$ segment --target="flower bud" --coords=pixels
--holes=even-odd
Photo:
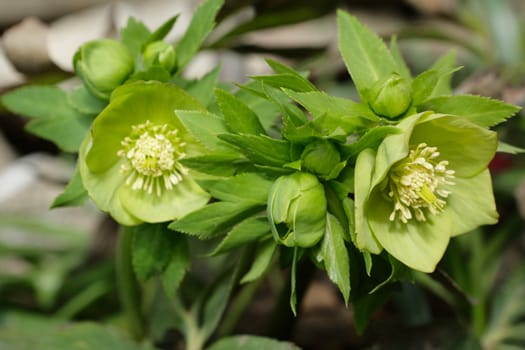
[[[323,236],[325,231],[327,208],[327,204],[323,186],[314,175],[307,173],[297,172],[292,174],[279,177],[271,187],[268,199],[268,211],[273,234],[276,241],[288,247],[309,247],[313,246],[320,241]]]
[[[303,168],[308,171],[318,175],[325,179],[336,178],[341,169],[340,162],[340,154],[334,144],[326,140],[317,140],[307,145],[304,150],[301,156]]]
[[[110,94],[114,89],[122,84],[132,72],[134,68],[134,64],[133,59],[127,49],[121,42],[109,39],[101,39],[88,42],[81,46],[75,54],[74,59],[74,65],[76,73],[80,76],[88,89],[96,96],[103,99],[108,99]]]
[[[163,41],[156,41],[147,45],[145,49],[143,54],[145,67],[148,68],[154,66],[159,66],[165,69],[170,72],[174,69],[176,62],[176,55],[175,50],[173,46]]]
[[[377,114],[389,118],[394,119],[406,111],[410,105],[412,97],[411,85],[408,80],[396,74],[393,74],[386,79],[380,80],[372,86],[369,96],[369,101],[371,109]]]

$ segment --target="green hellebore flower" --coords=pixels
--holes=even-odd
[[[394,119],[402,114],[406,112],[412,101],[412,94],[411,85],[409,81],[397,74],[393,74],[386,79],[378,81],[373,85],[369,95],[370,106],[375,113],[390,119]]]
[[[148,68],[154,66],[159,66],[165,69],[170,72],[175,68],[176,60],[176,55],[175,48],[171,45],[163,41],[156,41],[147,45],[145,49],[143,54],[145,67]]]
[[[444,253],[450,238],[469,231],[481,225],[494,224],[498,220],[490,177],[487,167],[497,149],[497,134],[474,124],[461,117],[427,112],[411,116],[403,120],[398,126],[404,132],[387,136],[376,152],[368,148],[359,155],[356,163],[355,194],[356,245],[362,250],[377,254],[383,249],[411,268],[425,272],[432,272]]]
[[[274,237],[277,242],[289,247],[311,247],[320,241],[325,232],[327,204],[323,187],[314,175],[307,173],[297,172],[290,175],[285,175],[278,178],[271,187],[268,198],[268,214]]]
[[[178,218],[206,204],[211,197],[201,189],[192,178],[189,171],[178,162],[184,157],[202,153],[200,146],[175,115],[174,110],[179,109],[195,110],[204,108],[193,97],[174,85],[156,82],[140,82],[124,85],[116,89],[111,96],[110,103],[96,118],[88,135],[81,146],[79,157],[80,170],[83,183],[90,196],[102,211],[109,212],[115,220],[124,225],[135,225],[144,222],[163,222]]]
[[[110,39],[100,39],[85,43],[75,53],[73,61],[76,73],[81,77],[84,83],[91,93],[100,98],[107,100],[113,90],[122,84],[134,70],[134,62],[132,57],[125,45],[118,41]]]

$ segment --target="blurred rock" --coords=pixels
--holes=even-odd
[[[62,192],[73,171],[72,163],[60,158],[44,154],[33,154],[19,158],[0,170],[0,212],[2,216],[17,217],[24,217],[48,222],[74,228],[79,231],[95,233],[104,215],[93,206],[89,204],[79,207],[69,207],[50,210],[49,208],[55,197]]]
[[[450,14],[457,10],[458,6],[458,0],[406,0],[406,2],[415,8],[420,12],[426,15]]]
[[[14,86],[24,83],[25,79],[23,75],[17,71],[11,62],[6,56],[2,45],[0,45],[0,91],[7,87]]]
[[[110,2],[113,0],[44,0],[46,1],[38,0],[5,0],[0,2],[0,26],[10,25],[18,22],[24,18],[30,16],[35,16],[45,20],[53,19],[68,13],[74,12],[93,5]]]
[[[47,25],[36,17],[26,17],[23,21],[7,30],[2,37],[2,43],[7,57],[18,71],[29,74],[41,72],[49,69],[52,64],[48,54],[46,43],[47,34],[48,30]]]
[[[9,165],[16,158],[16,154],[12,148],[5,139],[1,132],[0,134],[0,171]]]
[[[87,41],[108,36],[112,29],[112,5],[101,5],[67,15],[57,20],[50,25],[46,43],[49,56],[54,64],[65,71],[73,71],[72,57],[80,45]]]

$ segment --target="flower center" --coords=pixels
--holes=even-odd
[[[160,197],[162,189],[171,190],[173,186],[180,182],[187,171],[178,161],[185,156],[184,149],[186,144],[178,137],[178,130],[170,128],[167,124],[159,125],[154,125],[149,120],[144,123],[137,125],[133,125],[131,133],[121,141],[122,148],[116,154],[124,158],[128,161],[120,167],[120,173],[127,176],[126,183],[134,190],[143,190],[150,194],[154,192]]]
[[[449,180],[454,178],[454,170],[446,169],[449,163],[445,160],[437,161],[436,159],[440,154],[436,147],[429,147],[425,143],[421,143],[414,149],[410,150],[408,156],[402,160],[390,170],[387,179],[388,196],[394,203],[394,208],[389,218],[390,221],[395,221],[397,217],[401,222],[406,223],[414,217],[419,221],[426,221],[424,209],[434,215],[440,213],[444,208],[446,204],[445,199],[452,193],[442,187],[455,184]]]

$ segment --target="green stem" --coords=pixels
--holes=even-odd
[[[295,322],[295,316],[292,311],[290,305],[291,281],[291,276],[288,276],[290,280],[286,283],[279,296],[271,316],[269,325],[268,336],[274,338],[282,340],[289,339]],[[299,307],[309,285],[315,275],[315,266],[308,260],[303,260],[298,264],[296,279],[296,287],[297,307]]]
[[[119,234],[116,256],[116,263],[117,281],[120,299],[125,313],[128,319],[130,331],[134,338],[138,340],[143,338],[145,334],[145,326],[142,315],[140,305],[141,305],[139,288],[135,276],[132,265],[132,248],[134,233],[133,229],[128,227],[123,227]]]

